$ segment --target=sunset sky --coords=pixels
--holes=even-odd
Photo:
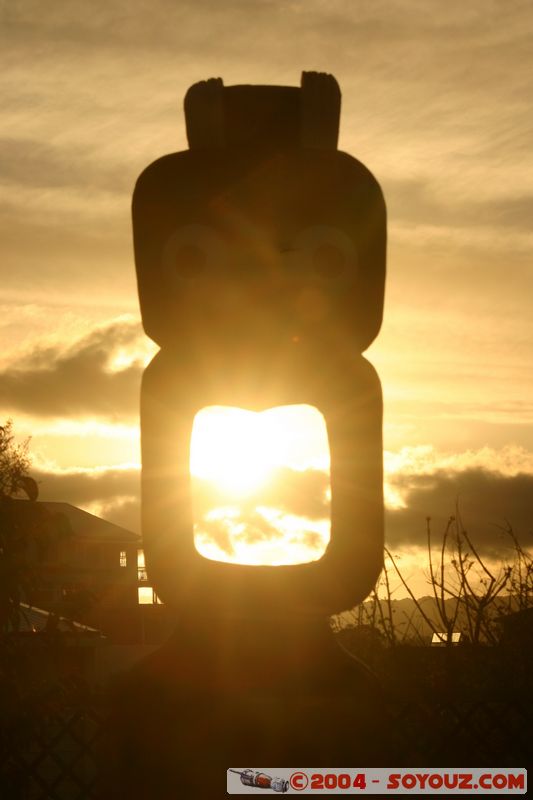
[[[388,270],[382,332],[366,354],[381,376],[385,403],[384,434],[387,504],[386,535],[390,548],[414,560],[425,539],[425,517],[431,516],[437,534],[459,501],[465,525],[491,558],[501,552],[496,526],[509,519],[526,546],[533,544],[533,180],[533,113],[531,100],[533,6],[529,0],[447,0],[324,0],[128,1],[16,0],[2,3],[1,146],[0,420],[12,417],[19,437],[29,435],[42,499],[70,502],[139,531],[138,401],[141,370],[157,350],[141,330],[131,240],[130,201],[136,177],[158,156],[187,148],[182,103],[187,88],[198,80],[221,75],[226,85],[244,83],[299,85],[302,69],[334,73],[343,93],[339,147],[368,165],[382,186],[388,209]],[[284,529],[289,539],[295,518],[303,519],[306,532],[321,537],[323,511],[312,504],[328,490],[318,433],[309,428],[305,455],[288,456],[287,481],[297,474],[305,493],[285,492],[283,502],[263,508],[262,524]]]

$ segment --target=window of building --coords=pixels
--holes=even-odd
[[[138,580],[141,584],[147,582],[148,578],[147,572],[145,566],[144,550],[140,549],[137,552],[137,560]]]
[[[153,588],[149,586],[139,586],[138,589],[138,604],[144,605],[151,604],[162,604],[162,602],[157,595]]]
[[[122,568],[127,567],[127,555],[126,551],[120,551],[120,567]]]

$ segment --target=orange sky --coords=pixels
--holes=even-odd
[[[0,231],[3,243],[0,291],[0,418],[13,417],[18,433],[32,435],[43,498],[76,502],[135,528],[138,517],[137,405],[140,370],[156,349],[140,332],[131,241],[130,198],[136,176],[156,156],[186,147],[181,99],[191,82],[219,74],[227,84],[247,82],[298,85],[301,69],[333,72],[343,90],[340,147],[365,162],[382,184],[389,213],[388,275],[383,329],[367,354],[381,376],[385,400],[384,434],[392,509],[386,522],[392,546],[416,548],[423,540],[425,515],[444,521],[459,496],[466,515],[489,547],[488,526],[508,516],[526,538],[531,531],[533,486],[532,213],[531,93],[533,6],[523,1],[422,3],[418,0],[316,0],[152,3],[135,7],[121,0],[43,3],[24,0],[1,7],[3,33]]]

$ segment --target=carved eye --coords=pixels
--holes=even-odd
[[[333,244],[327,243],[317,246],[312,255],[313,267],[318,276],[323,279],[335,279],[340,277],[347,267],[347,261],[345,255],[340,248]]]
[[[200,276],[205,270],[207,263],[207,255],[204,249],[198,245],[190,244],[183,244],[177,251],[175,255],[175,271],[178,276],[186,280],[191,280]]]
[[[297,236],[294,242],[294,250],[299,253],[299,262],[307,274],[313,275],[321,281],[332,282],[346,282],[352,280],[357,273],[358,262],[356,246],[352,239],[343,231],[329,226],[314,226],[306,229]]]
[[[171,281],[180,284],[193,282],[204,277],[208,274],[223,271],[227,260],[226,244],[214,229],[202,225],[192,224],[179,227],[168,238],[162,253],[162,260],[164,271]]]

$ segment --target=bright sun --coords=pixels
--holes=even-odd
[[[266,481],[275,465],[275,450],[272,439],[268,432],[268,422],[254,413],[234,408],[214,408],[202,410],[195,419],[192,437],[191,452],[191,473],[215,484],[222,490],[233,496],[242,496],[247,495]]]
[[[233,495],[245,496],[260,487],[271,475],[276,468],[286,466],[301,470],[312,468],[329,470],[329,449],[323,416],[313,406],[297,405],[272,408],[259,413],[237,408],[215,406],[202,409],[195,418],[192,432],[190,466],[191,474],[214,483],[221,489]]]
[[[329,490],[329,448],[324,418],[316,408],[304,404],[272,408],[259,413],[237,408],[216,406],[202,409],[195,417],[191,440],[190,472],[193,477],[210,486],[217,497],[207,509],[204,496],[200,514],[195,506],[195,544],[200,554],[212,559],[252,564],[300,563],[321,557],[329,540],[329,500],[326,496]],[[310,518],[287,507],[287,488],[280,484],[281,473],[296,486],[292,493],[299,492],[298,505],[305,506],[308,492],[305,478],[318,473],[323,476],[322,499],[326,499],[324,519]],[[313,506],[313,497],[309,496],[309,508]]]

